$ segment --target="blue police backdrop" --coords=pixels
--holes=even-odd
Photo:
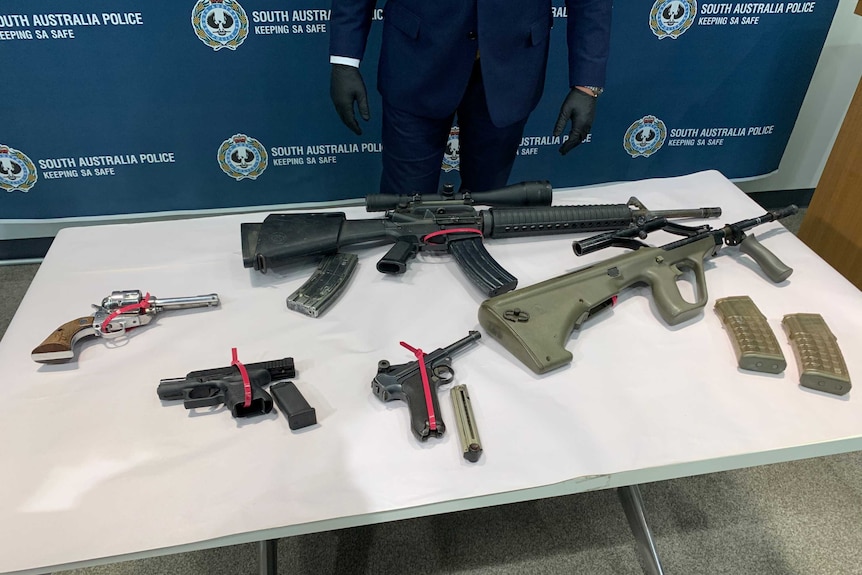
[[[342,125],[329,100],[328,28],[329,4],[326,0],[40,0],[5,0],[0,7],[3,120],[0,131],[0,220],[33,219],[257,206],[356,198],[377,191],[380,168],[379,97],[373,89],[384,5],[378,6],[363,71],[371,98],[372,119],[357,137]],[[563,158],[551,130],[567,90],[564,4],[555,0],[549,72],[544,97],[528,123],[511,180],[549,179],[556,188],[681,174],[715,168],[730,178],[755,177],[778,167],[837,6],[837,0],[762,2],[675,0],[620,2],[615,6],[608,80],[591,136],[578,149]],[[443,181],[458,182],[457,125],[452,128],[449,152],[440,167]]]

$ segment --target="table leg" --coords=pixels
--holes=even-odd
[[[259,541],[259,571],[260,575],[277,575],[277,539]]]
[[[647,522],[641,493],[637,485],[618,487],[618,494],[627,517],[632,531],[637,541],[639,556],[642,566],[646,575],[664,575],[651,531]]]

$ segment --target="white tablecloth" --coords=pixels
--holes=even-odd
[[[165,552],[228,538],[299,532],[369,522],[396,510],[423,514],[490,504],[537,487],[565,483],[569,491],[633,482],[858,449],[862,446],[862,406],[856,389],[843,398],[800,388],[796,363],[779,322],[785,313],[820,312],[838,339],[853,377],[862,377],[862,293],[776,222],[755,229],[756,237],[796,271],[789,280],[775,286],[747,257],[728,247],[707,263],[709,302],[700,316],[671,328],[658,317],[646,286],[622,293],[616,306],[590,320],[568,343],[574,357],[571,366],[537,377],[488,336],[454,357],[455,382],[468,384],[485,452],[476,464],[462,459],[447,388],[439,395],[447,436],[420,443],[410,433],[406,403],[381,403],[369,389],[380,359],[401,363],[415,359],[398,341],[429,351],[450,344],[478,327],[477,310],[483,298],[449,256],[419,256],[402,277],[379,274],[374,265],[388,247],[355,250],[361,261],[345,295],[319,319],[288,311],[284,299],[312,273],[313,266],[296,266],[263,274],[242,267],[239,222],[262,222],[265,213],[64,230],[54,242],[0,346],[0,444],[3,464],[0,505],[0,572]],[[159,380],[230,363],[232,346],[244,363],[294,357],[298,372],[295,383],[317,412],[318,425],[294,432],[277,413],[238,421],[223,409],[186,411],[180,403],[163,404],[155,394]],[[165,313],[118,344],[91,337],[71,364],[48,366],[31,361],[30,351],[60,324],[91,312],[88,306],[117,289],[141,289],[159,297],[219,293],[221,308]],[[652,210],[721,205],[719,225],[759,215],[765,211],[716,171],[556,193],[555,204],[623,203],[634,194]],[[788,359],[788,369],[779,376],[737,370],[731,343],[712,307],[717,297],[749,294],[769,320]],[[487,241],[487,250],[526,286],[621,252],[614,248],[576,259],[570,246],[574,236]],[[657,231],[647,241],[657,246],[676,238]],[[379,217],[356,207],[345,210],[351,218]]]

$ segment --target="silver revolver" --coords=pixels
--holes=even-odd
[[[211,294],[185,297],[159,298],[145,294],[138,290],[113,291],[110,296],[104,298],[100,305],[94,304],[95,312],[91,315],[78,318],[61,325],[38,346],[32,351],[31,356],[34,361],[41,363],[60,363],[75,359],[75,344],[84,338],[92,336],[107,338],[115,338],[124,335],[127,330],[149,324],[161,311],[205,307],[217,307],[220,302],[217,294]]]

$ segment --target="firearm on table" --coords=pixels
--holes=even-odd
[[[158,397],[163,400],[183,400],[185,409],[218,406],[224,404],[235,418],[254,416],[269,413],[273,406],[273,397],[263,388],[270,383],[279,380],[290,378],[296,375],[293,358],[288,357],[279,360],[247,364],[242,366],[235,364],[226,367],[200,370],[188,373],[185,377],[162,379],[157,388]],[[243,368],[246,372],[248,384],[243,375]]]
[[[716,229],[706,226],[691,228],[674,224],[663,229],[688,237],[659,247],[650,247],[634,239],[638,230],[607,234],[574,243],[574,250],[578,255],[610,246],[628,247],[635,250],[543,282],[486,300],[480,306],[479,321],[488,333],[534,372],[541,374],[569,363],[573,356],[564,347],[572,331],[579,328],[587,318],[613,303],[617,294],[636,283],[645,283],[649,285],[660,315],[667,324],[675,325],[695,316],[705,306],[708,297],[703,264],[704,259],[717,254],[722,245],[739,246],[740,250],[754,259],[773,282],[780,283],[793,272],[752,236],[746,236],[745,230],[797,213],[797,206],[790,206],[749,220],[745,220]],[[682,297],[676,282],[686,268],[693,271],[695,278],[695,302],[689,302]],[[640,231],[646,232],[663,227],[661,221],[647,223]]]
[[[112,291],[110,296],[103,299],[100,305],[92,304],[96,311],[91,315],[78,318],[62,325],[33,350],[31,356],[34,361],[42,363],[59,363],[69,361],[75,357],[75,344],[86,337],[93,336],[109,339],[123,336],[127,330],[149,324],[157,315],[163,311],[205,307],[215,307],[219,305],[219,298],[217,294],[211,294],[185,297],[157,298],[148,293],[144,295],[138,290]]]
[[[440,348],[428,354],[403,342],[400,344],[416,355],[417,361],[395,365],[386,360],[381,360],[378,364],[378,372],[371,384],[374,395],[384,402],[402,399],[408,404],[411,418],[411,430],[418,439],[425,441],[431,436],[442,437],[445,431],[445,425],[442,419],[437,394],[438,387],[452,381],[455,373],[451,366],[451,355],[482,336],[476,331],[470,331],[467,336],[445,348]]]
[[[472,282],[489,297],[515,289],[518,280],[492,258],[483,245],[483,238],[505,238],[562,234],[578,232],[627,229],[659,217],[676,218],[708,218],[720,216],[720,208],[649,211],[634,196],[626,204],[569,206],[551,206],[553,190],[547,181],[526,182],[487,192],[455,194],[449,187],[441,194],[430,197],[376,194],[366,197],[366,210],[386,213],[381,219],[348,220],[343,212],[270,214],[263,222],[241,224],[243,266],[265,272],[272,267],[336,254],[340,248],[353,245],[395,243],[377,264],[378,272],[400,275],[406,271],[407,262],[420,251],[452,254]],[[342,276],[338,282],[331,281],[328,288],[313,290],[329,297],[345,282]],[[310,306],[308,315],[317,315],[320,307]],[[475,210],[477,204],[495,206],[485,210]],[[314,299],[304,290],[303,299]],[[345,273],[354,268],[344,265]]]

